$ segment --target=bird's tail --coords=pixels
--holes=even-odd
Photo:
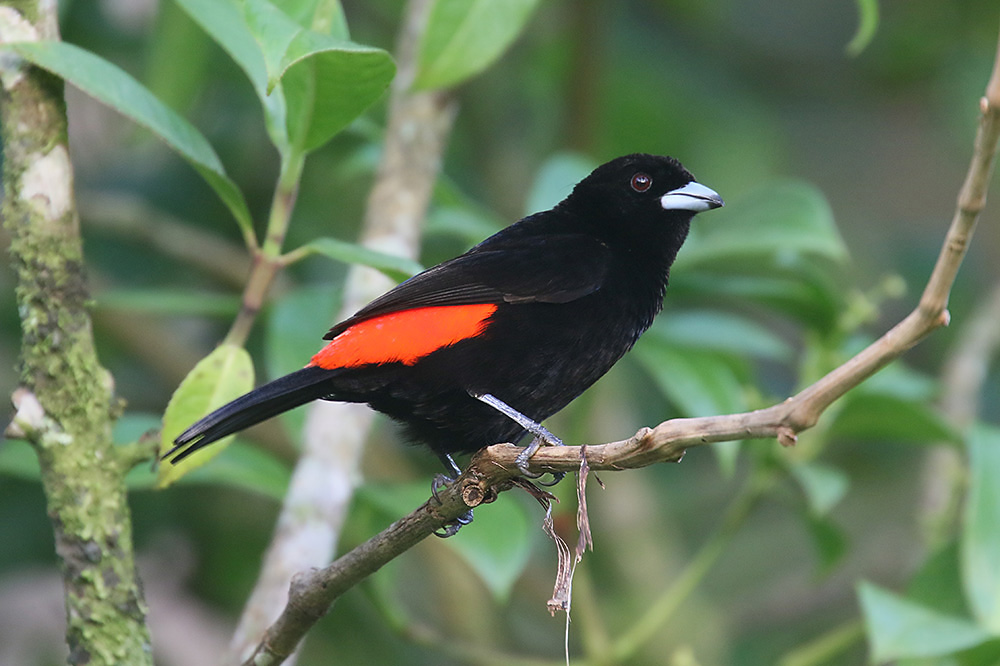
[[[209,414],[188,428],[174,440],[174,447],[161,458],[175,464],[206,445],[296,407],[329,394],[332,390],[329,381],[333,372],[313,365],[302,369],[268,383],[240,397]]]

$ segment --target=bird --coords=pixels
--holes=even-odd
[[[718,193],[700,183],[676,158],[639,153],[618,157],[594,169],[553,209],[527,216],[487,238],[463,254],[410,277],[328,331],[325,344],[303,368],[265,384],[210,413],[179,435],[163,458],[175,464],[213,442],[316,399],[363,403],[401,423],[407,440],[426,445],[455,474],[462,472],[452,457],[503,442],[516,443],[530,433],[534,439],[517,457],[518,469],[528,476],[528,462],[539,446],[562,443],[541,424],[602,377],[633,346],[661,310],[671,267],[696,214],[725,205]]]

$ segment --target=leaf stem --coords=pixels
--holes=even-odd
[[[224,340],[224,344],[244,345],[276,274],[286,263],[280,255],[294,206],[305,159],[305,152],[291,151],[282,162],[282,167],[275,190],[263,243],[258,248],[255,240],[251,248],[252,258],[251,272],[243,292],[240,310]]]
[[[778,666],[814,666],[829,663],[863,639],[864,635],[862,622],[856,618],[847,621],[807,643],[789,652],[778,662]]]

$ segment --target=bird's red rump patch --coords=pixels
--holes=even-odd
[[[436,350],[480,334],[485,328],[485,321],[498,307],[493,304],[474,304],[472,305],[423,307],[391,313],[358,322],[338,335],[312,357],[310,364],[328,369],[394,362],[412,365],[421,358]]]

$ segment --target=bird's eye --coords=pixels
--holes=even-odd
[[[640,172],[633,175],[630,184],[633,190],[640,193],[648,190],[652,184],[652,180],[650,176],[645,173]]]

